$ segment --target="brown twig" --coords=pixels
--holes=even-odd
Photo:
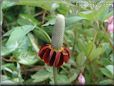
[[[42,24],[43,24],[45,20],[46,10],[43,12],[42,19]]]
[[[40,15],[44,12],[42,11],[40,12],[39,12],[34,15],[35,17]]]

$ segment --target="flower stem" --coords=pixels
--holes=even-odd
[[[54,84],[57,84],[57,68],[55,67],[53,67],[53,72]]]

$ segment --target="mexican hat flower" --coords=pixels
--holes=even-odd
[[[63,46],[63,39],[65,27],[65,17],[63,15],[59,14],[58,14],[56,18],[56,20],[54,28],[52,35],[52,40],[51,44],[47,44],[42,46],[40,49],[39,53],[38,54],[43,61],[47,64],[51,66],[58,67],[63,66],[61,65],[65,62],[69,62],[68,61],[70,57],[70,54],[69,49]]]

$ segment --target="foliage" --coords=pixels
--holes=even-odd
[[[114,80],[114,74],[113,70],[114,66],[113,61],[114,63],[113,51],[114,53],[114,47],[112,39],[109,32],[108,33],[105,25],[104,20],[108,18],[109,16],[113,15],[113,9],[111,5],[114,0],[57,0],[4,0],[0,5],[0,25],[2,25],[2,41],[0,41],[1,47],[2,64],[1,69],[2,76],[1,84],[21,84],[30,84],[35,83],[42,84],[53,84],[53,76],[52,67],[47,66],[39,57],[37,54],[40,48],[43,44],[50,43],[52,34],[53,27],[55,23],[55,18],[58,13],[64,15],[66,19],[66,24],[64,40],[64,44],[69,47],[71,53],[71,57],[68,63],[64,64],[58,71],[58,75],[57,79],[60,84],[77,84],[77,78],[80,72],[83,72],[84,76],[85,76],[86,84],[113,84]]]

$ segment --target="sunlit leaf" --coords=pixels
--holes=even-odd
[[[35,28],[35,26],[29,25],[25,25],[20,27],[15,27],[14,31],[11,32],[13,33],[11,33],[9,38],[6,44],[7,48],[12,50],[13,52],[19,45],[19,43],[23,38],[26,34]]]

